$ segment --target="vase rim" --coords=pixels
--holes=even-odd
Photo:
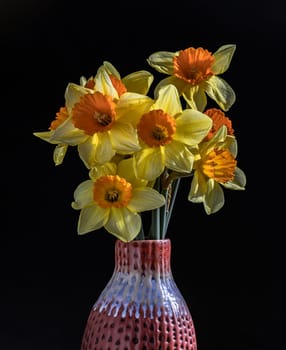
[[[147,243],[150,242],[154,243],[155,242],[167,242],[169,241],[170,243],[170,239],[168,238],[164,238],[166,239],[146,239],[134,240],[127,242],[125,242],[119,239],[117,239],[117,242],[120,242],[124,244],[130,244],[134,243],[147,242]]]

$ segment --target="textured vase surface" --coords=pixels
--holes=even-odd
[[[197,350],[197,343],[193,321],[188,307],[173,278],[170,262],[171,254],[171,242],[168,238],[164,240],[140,240],[127,243],[117,240],[115,244],[115,268],[111,278],[95,303],[90,312],[84,332],[82,340],[81,350]]]

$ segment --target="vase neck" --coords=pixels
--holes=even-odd
[[[127,243],[119,240],[116,241],[115,248],[115,271],[120,272],[127,273],[136,271],[141,273],[148,272],[158,273],[161,275],[167,274],[171,272],[170,262],[171,254],[171,242],[168,238],[163,240],[138,240]]]

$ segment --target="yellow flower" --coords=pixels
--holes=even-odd
[[[92,89],[88,88],[82,85],[91,86],[90,81],[85,84],[78,85],[73,83],[68,84],[65,94],[65,106],[67,113],[67,119],[56,127],[52,132],[34,133],[34,135],[54,144],[78,146],[79,155],[87,168],[91,168],[95,165],[107,162],[117,153],[124,154],[129,154],[140,149],[136,130],[130,122],[130,112],[132,112],[132,118],[145,112],[154,101],[145,95],[131,92],[126,92],[119,96],[117,89],[114,86],[109,75],[105,69],[99,69],[94,81],[95,83]]]
[[[142,223],[140,212],[156,209],[165,204],[165,197],[152,188],[147,186],[147,181],[138,180],[135,176],[133,170],[132,157],[121,161],[118,166],[114,163],[108,163],[94,168],[90,170],[90,180],[86,180],[78,186],[74,193],[74,201],[71,206],[75,209],[81,210],[78,223],[78,234],[84,234],[104,227],[110,233],[122,240],[127,242],[132,240],[137,236],[141,229]]]
[[[114,86],[120,85],[122,84],[128,92],[133,92],[146,95],[147,94],[154,79],[153,75],[147,71],[143,70],[133,72],[121,78],[120,74],[116,68],[108,61],[104,61],[102,66],[98,69],[105,69],[108,73]]]
[[[229,110],[235,101],[235,93],[229,84],[225,80],[218,76],[226,71],[229,67],[233,55],[237,45],[223,45],[213,54],[207,50],[200,47],[196,48],[190,47],[186,49],[175,52],[161,51],[153,53],[147,60],[148,64],[160,72],[169,75],[158,84],[155,90],[155,95],[162,86],[169,84],[175,85],[179,91],[179,95],[183,97],[189,106],[203,112],[207,104],[207,98],[206,94],[212,99],[225,111]]]
[[[148,112],[144,113],[138,121],[137,128],[142,149],[134,154],[134,164],[137,176],[144,179],[151,181],[160,176],[166,167],[172,170],[182,173],[189,173],[192,169],[194,159],[193,155],[189,149],[189,146],[197,145],[207,134],[212,126],[212,122],[210,118],[204,114],[198,111],[190,109],[182,110],[178,92],[174,85],[166,85],[159,90],[157,99],[151,107]]]
[[[244,173],[241,169],[237,167],[237,163],[236,159],[237,153],[237,143],[234,136],[227,135],[227,127],[223,124],[220,129],[216,132],[210,140],[202,143],[199,147],[200,159],[195,162],[194,167],[194,173],[189,194],[188,197],[189,201],[196,203],[203,203],[206,214],[211,214],[216,212],[222,208],[224,204],[224,195],[222,187],[235,190],[245,190],[246,178]]]
[[[58,127],[66,122],[69,116],[68,117],[68,112],[66,107],[61,107],[57,113],[56,112],[56,117],[51,123],[48,131],[42,132],[34,132],[33,135],[38,137],[52,144],[56,145],[54,149],[53,156],[53,158],[55,165],[60,165],[63,161],[68,148],[68,144],[62,142],[54,139],[54,135],[55,131]]]

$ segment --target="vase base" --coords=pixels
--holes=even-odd
[[[142,317],[137,318],[129,315],[125,317],[108,315],[106,311],[100,312],[94,308],[90,313],[87,323],[82,341],[81,350],[197,350],[197,346],[195,332],[193,322],[190,315],[183,315],[178,317],[166,315],[157,316],[152,318]]]

